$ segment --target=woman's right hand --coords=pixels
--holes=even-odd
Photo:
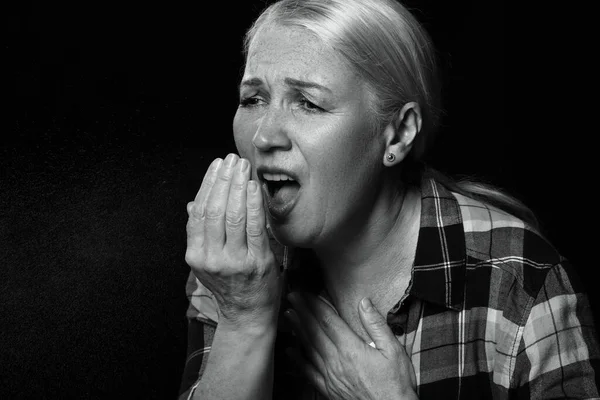
[[[261,189],[257,182],[250,180],[251,168],[249,161],[230,153],[224,161],[218,158],[213,161],[205,175],[201,186],[193,202],[188,203],[187,244],[185,259],[200,282],[212,292],[218,304],[219,310],[219,324],[223,323],[228,324],[235,329],[241,328],[264,327],[270,323],[276,326],[283,284],[283,277],[279,270],[275,256],[270,248]]]

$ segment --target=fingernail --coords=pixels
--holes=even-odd
[[[221,166],[223,162],[224,161],[220,158],[219,158],[213,161],[213,168],[216,170],[218,170]]]
[[[248,160],[244,159],[242,159],[241,162],[241,170],[242,172],[246,172],[248,169],[250,164]]]
[[[235,159],[236,158],[234,154],[230,153],[232,154],[228,154],[225,160],[225,164],[227,167],[231,167],[234,163]]]
[[[366,297],[362,299],[360,303],[363,310],[369,312],[371,311],[373,307],[371,301]]]
[[[256,182],[257,181],[250,180],[248,183],[248,188],[250,193],[254,193],[257,192],[258,186]]]

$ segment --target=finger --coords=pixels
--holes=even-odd
[[[221,165],[223,160],[218,158],[212,162],[204,176],[201,186],[195,197],[194,201],[188,203],[187,208],[188,216],[189,216],[186,228],[187,230],[187,245],[188,251],[193,251],[201,248],[203,240],[204,228],[204,222],[203,222],[207,197],[216,179],[217,173]]]
[[[225,234],[224,219],[230,187],[235,165],[240,157],[234,154],[228,154],[217,174],[216,180],[212,187],[208,196],[204,220],[204,239],[206,244],[209,248],[213,247],[222,248],[225,240]]]
[[[325,365],[323,357],[318,352],[314,346],[314,340],[319,340],[308,336],[303,324],[295,310],[289,309],[284,314],[290,323],[294,332],[299,339],[305,352],[306,358],[312,362],[318,370],[323,371],[325,370]]]
[[[187,209],[189,217],[200,220],[204,217],[206,200],[210,191],[216,180],[217,173],[222,163],[222,159],[216,158],[209,166],[203,178],[200,188],[195,197],[194,201],[187,203]]]
[[[388,357],[396,356],[399,345],[397,339],[390,328],[387,324],[386,320],[373,305],[369,298],[366,297],[361,300],[359,307],[359,315],[363,326],[375,344],[375,347]]]
[[[216,158],[210,165],[204,177],[200,188],[196,195],[194,201],[200,203],[206,203],[207,198],[210,191],[217,178],[217,173],[224,161],[220,158]]]
[[[248,160],[244,159],[240,159],[236,166],[231,183],[225,217],[226,244],[234,249],[246,248],[246,212],[247,184],[250,173],[250,164]]]
[[[270,251],[268,234],[266,228],[266,219],[263,200],[262,193],[257,182],[251,179],[247,185],[246,218],[246,236],[248,252],[256,257],[263,255]]]
[[[297,349],[291,348],[286,349],[286,354],[292,359],[294,363],[302,372],[313,386],[327,399],[328,395],[324,376],[320,373],[318,369],[307,361]]]

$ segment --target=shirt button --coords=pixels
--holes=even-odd
[[[400,336],[404,334],[404,330],[402,326],[399,324],[392,324],[391,327],[392,332],[397,336]]]

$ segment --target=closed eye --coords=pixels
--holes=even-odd
[[[325,110],[311,102],[303,96],[301,96],[299,100],[301,107],[306,110],[304,111],[310,112],[312,113],[325,111]]]
[[[258,97],[254,96],[251,97],[241,98],[239,103],[240,107],[250,107],[255,106],[260,104],[263,100]]]
[[[300,95],[297,101],[300,106],[305,112],[312,113],[324,112],[325,110],[312,102],[302,95]],[[240,99],[239,106],[243,108],[249,108],[254,107],[260,105],[264,103],[264,99],[258,96],[251,96],[249,97],[245,97]]]

